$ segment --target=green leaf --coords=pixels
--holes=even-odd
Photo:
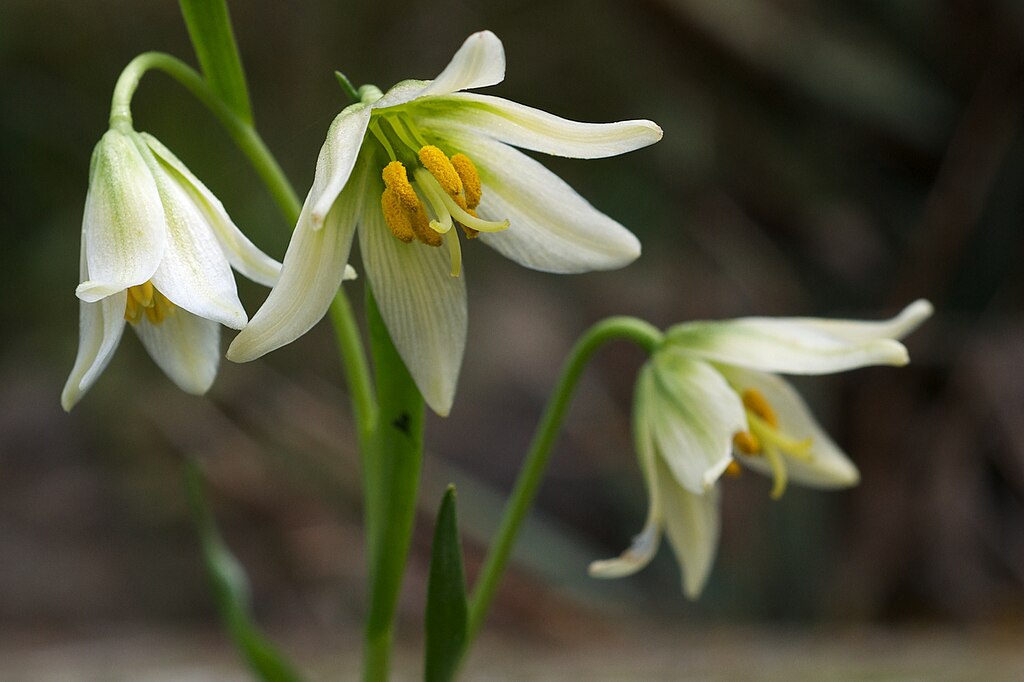
[[[371,584],[370,607],[365,634],[367,650],[364,680],[386,679],[394,616],[405,570],[414,525],[423,447],[424,402],[392,342],[368,286],[366,311],[376,378],[378,401],[378,417],[370,451],[364,453],[363,469]]]
[[[263,682],[297,682],[301,679],[293,666],[266,640],[253,621],[251,611],[249,585],[243,568],[222,540],[206,497],[202,474],[195,460],[185,459],[185,480],[188,499],[198,533],[203,555],[219,612],[230,637],[253,671]]]
[[[204,76],[210,86],[232,110],[240,118],[251,125],[253,118],[246,80],[230,20],[226,0],[180,0],[180,8]]]
[[[453,679],[466,644],[468,613],[465,577],[457,524],[455,486],[449,486],[443,498],[436,522],[429,573],[425,620],[425,661],[424,678],[426,682],[446,682]]]

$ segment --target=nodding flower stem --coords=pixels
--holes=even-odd
[[[270,192],[285,219],[293,224],[297,221],[301,206],[301,202],[273,155],[266,146],[252,125],[237,115],[211,88],[202,76],[190,66],[173,56],[158,52],[145,52],[134,58],[123,70],[115,86],[111,107],[109,123],[112,128],[132,127],[131,101],[143,75],[150,70],[161,71],[176,81],[202,102],[221,123],[229,135],[248,159]]]
[[[630,317],[611,317],[597,323],[585,332],[572,349],[564,365],[555,389],[550,397],[504,512],[500,527],[481,570],[470,600],[466,651],[481,628],[502,576],[521,526],[535,498],[561,425],[579,379],[595,351],[608,341],[620,339],[632,341],[650,353],[661,343],[663,336],[661,332],[643,320]]]

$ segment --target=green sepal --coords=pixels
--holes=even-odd
[[[436,521],[429,574],[425,618],[425,653],[424,682],[446,682],[454,678],[466,644],[468,617],[467,590],[458,531],[455,492],[454,486],[450,484],[443,498]]]
[[[210,86],[238,117],[251,125],[253,117],[245,76],[230,20],[226,0],[180,0],[180,7],[204,77]]]
[[[248,580],[244,570],[222,539],[207,500],[202,472],[194,460],[186,458],[184,468],[187,497],[198,533],[201,549],[218,610],[230,637],[253,671],[264,682],[299,682],[301,679],[293,665],[289,663],[263,635],[253,621]]]

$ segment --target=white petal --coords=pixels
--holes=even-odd
[[[251,361],[302,336],[324,316],[348,271],[347,263],[369,173],[365,166],[360,166],[329,213],[322,228],[315,228],[310,216],[313,190],[308,196],[285,255],[281,277],[262,306],[230,345],[227,354],[228,359],[237,362]]]
[[[720,363],[764,371],[794,374],[819,374],[837,372],[870,365],[905,365],[909,360],[906,348],[894,339],[872,337],[862,331],[855,333],[852,323],[836,328],[847,333],[847,338],[833,334],[820,320],[802,318],[778,318],[750,317],[733,320],[685,323],[671,328],[666,332],[666,340],[690,355]]]
[[[313,184],[308,194],[303,211],[309,211],[308,218],[315,227],[319,228],[345,186],[355,166],[370,119],[372,107],[362,103],[356,103],[343,110],[332,122],[317,160]]]
[[[588,569],[591,576],[601,578],[616,578],[630,575],[647,565],[656,553],[659,545],[662,528],[662,514],[660,500],[660,487],[657,480],[657,454],[649,419],[649,403],[653,389],[653,370],[649,362],[640,370],[635,391],[633,418],[634,441],[649,500],[648,514],[642,531],[634,537],[631,546],[616,558],[592,562]]]
[[[421,80],[409,79],[397,83],[393,86],[379,99],[372,103],[372,109],[381,109],[404,104],[419,98],[430,84],[430,80]]]
[[[428,406],[441,416],[448,415],[453,401],[466,340],[467,322],[465,276],[451,277],[448,250],[442,247],[432,247],[416,242],[405,244],[394,237],[385,223],[380,209],[372,205],[367,207],[363,224],[359,232],[360,248],[370,286],[393,342]],[[457,238],[456,234],[448,234],[448,239]]]
[[[496,35],[489,31],[480,31],[469,36],[443,71],[424,90],[420,96],[446,95],[461,90],[491,86],[499,83],[504,79],[505,69],[505,57],[503,45]]]
[[[150,279],[162,258],[165,244],[164,215],[157,188],[145,159],[134,141],[127,135],[110,129],[97,145],[93,154],[83,222],[83,236],[87,247],[89,278],[78,286],[77,294],[84,301],[93,302],[131,286],[141,284]]]
[[[213,233],[206,216],[183,183],[180,175],[154,161],[153,168],[155,179],[163,205],[167,228],[167,242],[163,259],[151,279],[154,287],[176,305],[196,315],[236,329],[245,327],[247,316],[238,298],[234,277],[227,259]]]
[[[498,221],[510,219],[510,227],[502,232],[480,234],[480,239],[513,261],[536,270],[559,273],[574,273],[619,268],[639,257],[641,249],[638,239],[619,223],[597,210],[560,178],[532,159],[505,144],[481,137],[464,137],[454,143],[454,149],[466,152],[477,165],[483,185],[483,193],[478,212],[482,218]]]
[[[220,357],[220,328],[218,323],[192,314],[185,310],[176,310],[157,325],[151,324],[144,316],[140,322],[132,326],[152,359],[177,386],[188,393],[198,395],[205,394],[215,379]]]
[[[924,299],[918,299],[909,305],[896,316],[888,320],[880,321],[839,320],[816,318],[795,318],[794,321],[852,343],[877,339],[900,339],[908,335],[930,317],[934,311],[932,304]]]
[[[264,253],[249,240],[233,222],[219,200],[176,156],[154,137],[146,133],[140,134],[169,172],[177,173],[183,185],[203,212],[212,231],[232,266],[236,270],[251,280],[269,287],[275,284],[280,274],[281,264]]]
[[[699,597],[705,585],[715,558],[720,534],[720,492],[718,486],[698,495],[690,492],[675,483],[666,470],[658,479],[662,489],[662,494],[665,531],[683,574],[683,592],[691,600]],[[666,465],[659,463],[663,471]]]
[[[97,379],[112,358],[120,340],[125,324],[124,315],[127,296],[127,292],[123,290],[94,303],[80,302],[80,339],[76,360],[62,392],[61,401],[62,406],[67,412],[72,408]],[[86,279],[87,269],[85,261],[85,243],[82,244],[81,268],[82,278]]]
[[[669,349],[658,351],[654,358],[654,390],[650,412],[651,425],[659,452],[679,483],[692,492],[699,494],[711,487],[731,461],[732,438],[736,432],[746,429],[747,423],[741,400],[718,371],[706,363],[674,353]]]
[[[795,440],[812,439],[811,454],[814,459],[809,462],[783,455],[789,480],[812,487],[823,488],[841,488],[856,485],[859,481],[859,472],[854,464],[819,425],[802,399],[789,383],[777,376],[760,372],[735,368],[723,367],[721,371],[735,388],[740,391],[753,388],[761,392],[774,409],[778,418],[780,433]],[[743,465],[771,476],[770,468],[763,457],[742,457]]]
[[[585,123],[568,120],[543,111],[497,97],[473,93],[457,93],[441,98],[431,98],[416,104],[416,119],[424,129],[449,126],[485,135],[514,146],[558,156],[577,158],[600,158],[618,155],[650,145],[662,139],[662,130],[658,125],[648,120],[632,120],[603,124]]]

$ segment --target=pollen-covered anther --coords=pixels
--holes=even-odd
[[[467,208],[471,210],[476,208],[479,204],[482,197],[482,186],[478,172],[474,164],[470,158],[464,154],[458,153],[451,157],[450,161],[461,180]]]
[[[761,392],[753,388],[749,388],[744,391],[741,397],[744,407],[773,428],[778,429],[778,417],[768,401]]]
[[[412,229],[417,239],[421,242],[429,246],[437,247],[441,246],[443,240],[440,234],[430,227],[430,220],[424,207],[421,204],[414,213],[410,216]]]
[[[404,165],[398,161],[392,161],[382,170],[382,178],[387,188],[392,190],[400,200],[404,208],[410,212],[414,212],[417,207],[423,206],[409,179]]]
[[[760,441],[752,433],[745,431],[739,431],[733,437],[733,444],[736,449],[743,454],[752,456],[760,454],[763,450]]]
[[[410,216],[397,192],[390,187],[386,187],[381,196],[381,206],[385,221],[391,231],[396,238],[405,243],[410,243],[416,237]]]
[[[729,463],[724,471],[724,475],[730,477],[734,478],[738,477],[742,474],[743,468],[737,461],[734,460],[729,462]]]
[[[127,288],[126,306],[124,316],[125,320],[134,325],[140,323],[144,315],[151,324],[159,324],[169,315],[175,312],[176,306],[152,285],[151,281]]]
[[[421,164],[437,181],[444,192],[453,198],[461,197],[463,190],[463,184],[460,176],[450,159],[437,146],[427,145],[421,148],[418,154]]]

